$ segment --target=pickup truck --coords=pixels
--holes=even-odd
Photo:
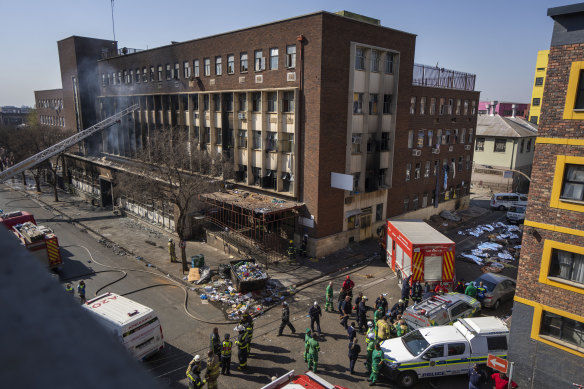
[[[402,317],[410,328],[414,329],[422,327],[445,325],[451,324],[458,319],[472,316],[480,310],[481,304],[478,300],[467,295],[454,292],[450,292],[442,296],[439,295],[433,296],[416,304],[407,307]]]
[[[509,330],[503,321],[496,317],[461,318],[452,325],[426,327],[417,329],[399,338],[390,339],[382,342],[381,347],[384,353],[384,364],[381,371],[383,375],[397,382],[400,387],[407,388],[413,387],[420,378],[436,377],[449,375],[466,374],[475,363],[481,365],[487,363],[488,353],[506,359]]]

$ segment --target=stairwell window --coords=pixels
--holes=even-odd
[[[235,55],[231,54],[227,56],[227,73],[230,74],[234,74],[235,69],[234,60],[234,56]]]
[[[354,93],[353,112],[355,114],[362,114],[363,104],[363,93]]]
[[[247,72],[248,72],[248,56],[247,52],[244,52],[240,53],[240,72],[244,73]]]
[[[378,95],[376,94],[370,94],[369,99],[369,114],[378,114]]]
[[[267,97],[267,111],[270,112],[277,112],[277,93],[275,92],[268,92]]]
[[[393,72],[393,68],[394,54],[389,52],[387,52],[385,56],[385,65],[384,67],[385,73],[390,74],[394,73]]]
[[[200,75],[200,71],[199,60],[194,60],[193,63],[193,74],[195,77],[199,77]]]
[[[295,68],[296,64],[296,46],[294,45],[288,45],[286,48],[286,67],[289,68]]]
[[[220,56],[216,56],[215,59],[215,74],[218,75],[222,75],[222,57]]]
[[[383,109],[383,114],[391,114],[391,110],[392,96],[391,94],[384,94]]]
[[[355,61],[355,69],[358,70],[365,70],[365,53],[363,48],[356,48]]]
[[[289,92],[285,92],[283,93],[282,108],[282,112],[289,113],[294,112],[294,92],[290,91]]]
[[[211,72],[211,67],[210,58],[204,58],[204,76],[210,76]]]
[[[270,51],[270,69],[273,70],[277,70],[278,68],[278,64],[279,52],[278,48],[271,48]]]
[[[370,71],[373,72],[379,72],[380,53],[376,50],[371,50],[371,64]]]

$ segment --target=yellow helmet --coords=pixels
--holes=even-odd
[[[293,243],[293,240],[290,240],[289,243]]]

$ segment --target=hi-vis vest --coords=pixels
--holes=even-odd
[[[224,356],[230,356],[231,354],[232,346],[232,342],[230,341],[223,341],[221,355]]]

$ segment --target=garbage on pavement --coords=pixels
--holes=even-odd
[[[489,224],[483,224],[457,232],[460,235],[474,236],[483,240],[472,249],[461,253],[460,256],[474,261],[477,265],[481,266],[483,271],[494,272],[500,272],[504,267],[519,258],[521,246],[522,228],[515,225],[509,225],[502,222],[497,222]]]

